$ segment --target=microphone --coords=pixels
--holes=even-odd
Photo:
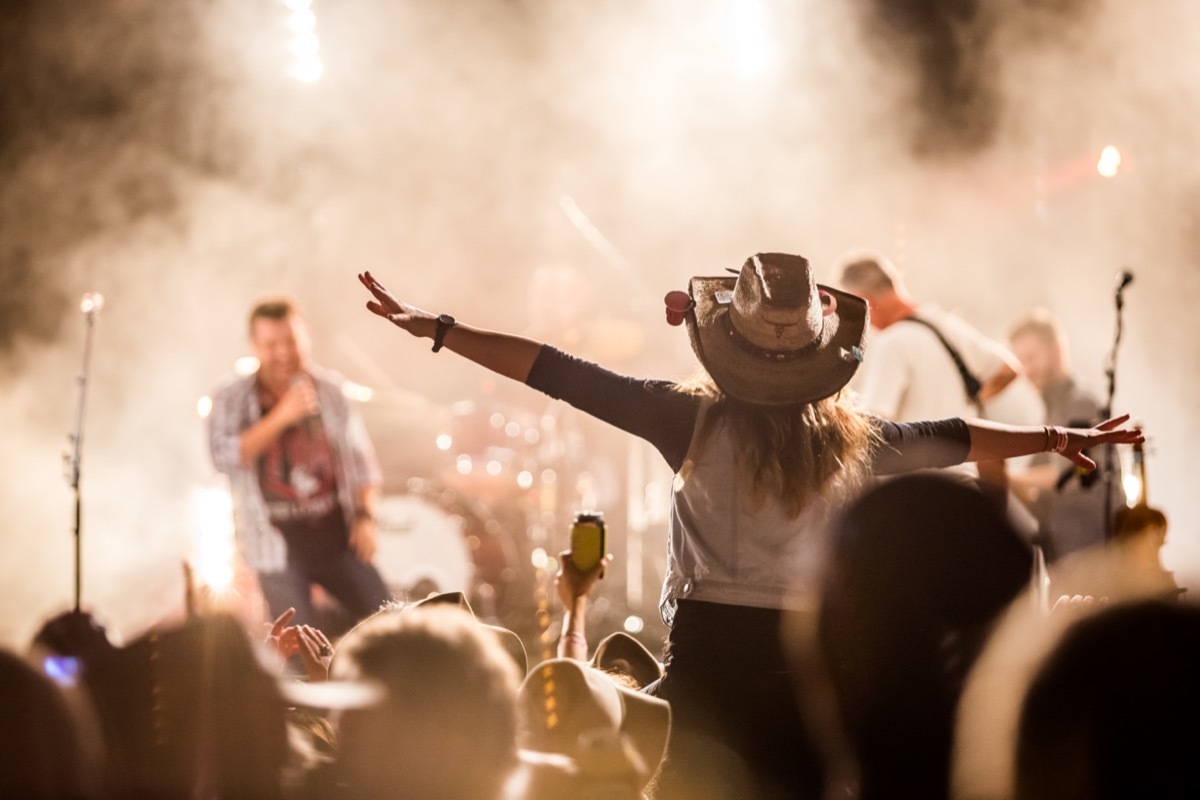
[[[320,423],[320,405],[318,396],[316,407],[313,412],[307,415],[300,423],[310,438],[317,434]],[[293,388],[307,384],[312,385],[310,380],[305,374],[301,373],[293,376],[290,381],[290,387]]]
[[[1133,282],[1134,276],[1132,272],[1128,270],[1123,270],[1119,273],[1116,291],[1121,292]]]

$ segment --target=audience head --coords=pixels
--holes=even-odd
[[[972,485],[935,474],[913,474],[887,480],[865,493],[848,509],[837,525],[818,618],[818,634],[847,733],[861,767],[864,797],[880,790],[933,798],[946,795],[954,715],[963,682],[994,621],[1029,583],[1033,565],[1032,549],[1015,533],[1002,509]]]
[[[1045,597],[1045,585],[1031,585],[1001,618],[972,669],[962,695],[956,727],[953,781],[954,797],[969,800],[1015,797],[1016,752],[1023,703],[1038,673],[1077,623],[1115,607],[1152,601],[1182,603],[1172,581],[1165,587],[1161,572],[1156,575],[1132,562],[1122,547],[1098,547],[1074,553],[1055,564],[1055,584],[1086,588],[1088,593]],[[1134,638],[1129,644],[1132,656],[1138,647]]]
[[[94,778],[89,769],[88,748],[83,738],[85,732],[62,689],[45,672],[69,681],[72,670],[57,665],[64,656],[38,655],[39,667],[44,661],[48,665],[40,669],[28,660],[8,651],[0,651],[0,722],[0,797],[43,799],[99,796],[88,783]]]
[[[1200,774],[1195,765],[1195,755],[1200,749],[1200,734],[1195,724],[1200,715],[1200,606],[1157,599],[1111,604],[1073,623],[1037,670],[1020,709],[1015,762],[1015,799],[1028,800],[1200,797]]]
[[[274,672],[267,668],[260,652],[239,621],[229,615],[197,616],[176,627],[151,630],[134,640],[86,678],[109,743],[108,762],[110,780],[117,796],[144,797],[198,796],[271,798],[280,795],[282,770],[287,757],[286,710]]]
[[[31,646],[35,650],[60,656],[75,657],[85,662],[106,658],[116,652],[116,648],[110,641],[104,627],[92,614],[83,611],[71,610],[57,615],[46,621],[34,636]]]
[[[489,624],[479,620],[466,597],[461,591],[446,591],[432,594],[407,606],[409,608],[418,608],[436,605],[447,605],[460,608],[476,619],[481,627],[493,633],[503,648],[510,656],[518,668],[520,676],[524,677],[528,670],[528,659],[527,652],[521,639],[516,633],[505,627]]]
[[[431,604],[399,611],[380,611],[357,626],[341,641],[330,675],[335,680],[372,681],[385,689],[385,699],[372,707],[342,711],[337,723],[338,772],[357,798],[495,798],[516,762],[516,693],[520,677],[513,660],[492,632],[478,624],[470,613],[454,604]]]

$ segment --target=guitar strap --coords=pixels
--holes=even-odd
[[[920,324],[929,329],[939,340],[953,361],[960,374],[967,397],[982,418],[983,414],[982,404],[979,399],[979,393],[982,387],[982,383],[979,378],[972,373],[957,350],[934,324],[927,320],[916,316],[910,316],[905,320]]]

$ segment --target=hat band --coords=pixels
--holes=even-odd
[[[731,322],[729,314],[723,314],[718,323],[724,326],[726,335],[741,349],[753,357],[772,363],[784,363],[808,357],[819,348],[821,340],[819,336],[803,347],[791,350],[772,350],[760,347],[744,337]]]

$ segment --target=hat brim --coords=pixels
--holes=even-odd
[[[700,362],[722,392],[745,403],[768,406],[785,406],[812,403],[835,394],[849,382],[859,366],[867,328],[868,312],[866,301],[859,297],[821,284],[818,289],[831,295],[837,302],[836,310],[824,317],[821,335],[814,343],[797,354],[776,360],[751,351],[733,329],[729,316],[729,305],[717,302],[716,293],[722,291],[733,292],[737,278],[733,276],[694,277],[688,286],[695,306],[687,313],[686,321],[692,348]]]
[[[618,671],[629,675],[641,688],[661,678],[663,673],[662,665],[644,644],[623,631],[616,631],[605,638],[598,644],[590,662],[591,666],[604,671]]]

